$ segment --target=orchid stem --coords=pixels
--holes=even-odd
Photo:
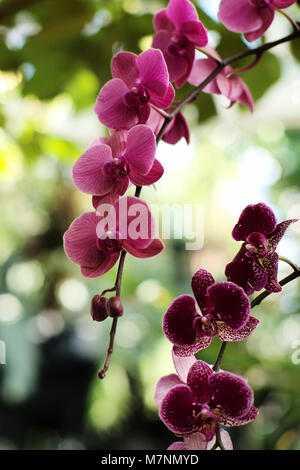
[[[287,258],[282,256],[279,256],[278,259],[286,263],[296,272],[300,270],[300,267],[298,267],[291,261]]]
[[[216,437],[215,442],[213,446],[210,450],[217,450],[219,447],[221,451],[222,450],[226,450],[222,442],[220,430],[220,428],[219,426],[216,432]]]
[[[299,24],[287,13],[284,11],[279,9],[278,12],[279,13],[282,15],[289,21],[293,28],[295,32],[300,30]]]
[[[113,319],[112,326],[110,332],[110,340],[105,361],[103,367],[99,370],[98,375],[99,379],[104,379],[106,373],[109,367],[110,361],[113,353],[114,347],[114,343],[117,327],[118,317]],[[125,260],[127,252],[123,250],[120,257],[116,279],[114,288],[104,290],[101,295],[104,295],[104,293],[109,292],[116,291],[116,296],[120,297],[121,291],[122,279]],[[141,192],[142,188],[141,186],[136,186],[135,197],[140,197]]]
[[[251,308],[253,308],[258,305],[267,297],[273,293],[265,290],[254,299],[253,300],[251,303]],[[300,276],[300,270],[299,268],[291,274],[280,281],[279,283],[282,287]]]
[[[212,368],[214,372],[218,372],[220,370],[221,362],[223,358],[224,353],[227,346],[227,342],[225,341],[223,341],[220,349],[216,360],[215,363]]]

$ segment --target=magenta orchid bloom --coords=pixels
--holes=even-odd
[[[275,14],[275,10],[287,8],[298,1],[296,0],[221,0],[218,16],[221,22],[231,31],[239,33],[243,33],[248,41],[254,41],[262,36],[273,22]]]
[[[237,102],[249,107],[252,113],[254,108],[253,99],[250,91],[248,87],[245,83],[239,76],[234,74],[234,70],[230,66],[226,66],[203,90],[203,92],[213,94],[221,94],[230,100],[230,107]],[[192,85],[197,86],[201,83],[216,69],[217,65],[216,61],[211,58],[199,59],[195,61],[195,62],[188,80]]]
[[[168,69],[161,51],[157,49],[150,49],[137,56],[130,52],[121,52],[114,56],[111,62],[111,67],[113,79],[106,83],[100,91],[96,102],[95,111],[100,121],[109,128],[114,129],[129,129],[137,124],[143,124],[148,120],[152,104],[159,108],[165,109],[169,107],[173,100],[175,92],[169,81],[169,76]]]
[[[190,141],[190,132],[189,127],[187,121],[182,113],[178,112],[171,122],[167,127],[163,135],[162,140],[167,143],[174,145],[180,141],[183,137],[189,145]],[[153,109],[152,109],[148,120],[146,124],[152,129],[155,135],[158,134],[165,120],[163,116]]]
[[[194,295],[203,314],[199,314],[196,309],[195,299],[189,295],[183,295],[174,300],[163,317],[163,331],[170,342],[174,345],[173,349],[175,354],[182,356],[189,356],[209,346],[213,336],[217,335],[222,341],[241,341],[248,337],[260,322],[253,317],[249,316],[250,310],[250,303],[248,298],[242,288],[231,282],[215,282],[211,274],[204,270],[200,269],[193,277],[191,283]]]
[[[156,33],[153,39],[153,47],[161,49],[164,55],[168,68],[170,76],[170,80],[175,83],[178,88],[184,85],[187,80],[194,62],[196,46],[202,47],[207,45],[208,40],[206,30],[203,25],[199,20],[197,12],[193,4],[188,0],[170,0],[168,7],[158,12],[154,18],[154,26]]]
[[[156,147],[155,136],[151,129],[145,125],[137,125],[127,132],[125,131],[116,131],[108,138],[102,138],[94,140],[89,149],[78,159],[73,168],[73,179],[76,186],[81,190],[86,193],[94,195],[93,200],[94,207],[97,208],[100,203],[108,202],[113,204],[118,198],[124,194],[130,183],[140,186],[152,184],[160,179],[164,171],[162,166],[155,158]]]
[[[159,411],[160,417],[169,430],[179,436],[189,436],[195,433],[201,433],[208,443],[215,435],[219,424],[227,426],[240,426],[248,423],[256,418],[258,411],[253,405],[253,392],[244,378],[228,372],[213,372],[212,368],[204,362],[193,357],[185,358],[179,357],[173,354],[173,359],[177,374],[171,374],[160,379],[156,387],[155,398]]]
[[[233,261],[226,266],[225,272],[227,279],[241,286],[245,291],[249,295],[264,288],[270,292],[280,292],[282,289],[277,280],[278,266],[278,255],[275,251],[290,224],[296,222],[298,219],[288,220],[278,224],[275,215],[271,209],[263,203],[259,203],[254,205],[249,205],[243,210],[237,223],[233,230],[232,235],[236,241],[244,241],[243,245]]]
[[[150,211],[146,203],[135,197],[122,197],[110,209],[104,204],[103,213],[109,212],[108,216],[104,217],[104,214],[99,215],[95,212],[91,212],[85,213],[73,221],[69,228],[64,235],[64,248],[67,255],[73,262],[80,265],[83,276],[92,278],[100,276],[105,273],[113,267],[117,261],[123,249],[132,255],[139,258],[146,258],[154,256],[160,253],[163,249],[163,242],[154,236],[154,222]],[[135,216],[137,211],[140,217]],[[136,230],[140,224],[140,230]]]
[[[198,432],[186,437],[185,437],[183,441],[179,441],[175,442],[169,446],[167,450],[211,450],[211,449],[215,443],[215,438],[211,439],[208,443],[204,434]],[[223,429],[220,429],[220,435],[223,446],[225,450],[233,450],[233,445],[229,433]]]

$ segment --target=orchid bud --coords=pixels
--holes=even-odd
[[[122,316],[124,311],[123,308],[120,298],[121,297],[115,296],[113,297],[112,297],[108,300],[107,305],[108,315],[113,318]]]
[[[91,305],[91,315],[94,321],[96,321],[100,322],[105,320],[108,316],[108,311],[107,306],[108,300],[104,297],[99,295],[95,295],[92,300]]]

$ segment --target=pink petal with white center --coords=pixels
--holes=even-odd
[[[183,441],[178,441],[176,442],[175,442],[168,447],[167,450],[188,450],[185,445]]]
[[[128,92],[128,88],[124,82],[120,79],[113,79],[106,83],[100,91],[95,106],[95,111],[101,123],[110,128],[115,129],[129,129],[138,123],[138,117],[135,109],[124,104],[123,99],[124,95]]]
[[[221,22],[231,31],[241,33],[249,32],[258,30],[262,26],[263,22],[261,15],[261,9],[257,8],[250,3],[249,0],[222,0],[220,4],[218,16]]]
[[[253,31],[246,33],[245,31],[245,36],[246,40],[250,42],[255,40],[263,36],[266,31],[272,23],[274,19],[275,13],[273,8],[271,7],[262,8],[260,14],[262,19],[262,23],[261,27]]]
[[[173,84],[169,84],[167,92],[163,97],[153,91],[149,91],[150,96],[150,100],[152,104],[159,108],[164,109],[168,108],[172,103],[174,99],[175,93],[174,89],[172,85]]]
[[[169,81],[169,76],[166,64],[162,53],[160,50],[151,48],[140,54],[137,58],[137,66],[139,71],[141,83],[145,86],[150,93],[153,92],[162,97],[164,97],[168,91]]]
[[[208,445],[207,440],[205,435],[199,432],[195,433],[193,433],[193,434],[184,438],[184,443],[185,445],[187,450],[206,450]]]
[[[164,399],[170,389],[177,385],[182,385],[183,383],[176,374],[170,374],[170,375],[162,377],[157,383],[154,397],[157,407],[159,408],[163,399]]]
[[[120,52],[114,56],[111,61],[111,70],[113,78],[118,78],[124,81],[129,88],[133,87],[138,81],[139,77],[139,72],[136,63],[137,55],[130,52]]]
[[[154,29],[157,31],[162,30],[166,30],[170,32],[174,31],[174,26],[172,22],[170,20],[167,15],[167,11],[168,10],[164,9],[158,12],[154,17],[153,22]]]
[[[210,404],[210,408],[218,410],[218,416],[231,419],[242,418],[248,414],[253,403],[253,392],[245,380],[245,379],[237,375],[226,372],[217,372],[209,377],[211,397]]]
[[[113,180],[106,175],[103,170],[106,163],[112,163],[112,157],[111,148],[108,146],[103,144],[91,147],[77,160],[73,167],[73,179],[76,186],[82,191],[88,194],[96,194],[102,196],[108,193],[113,187]]]
[[[189,295],[182,295],[175,299],[172,303],[163,317],[163,329],[164,333],[170,342],[177,346],[192,346],[194,343],[196,338],[196,334],[193,328],[193,321],[198,315],[196,310],[195,301],[193,297]]]
[[[116,263],[119,257],[120,253],[107,254],[102,251],[98,251],[101,253],[102,257],[101,261],[98,266],[94,267],[91,267],[81,266],[81,271],[83,276],[90,278],[93,278],[98,277],[104,274],[110,270]]]
[[[199,269],[192,277],[191,285],[194,295],[201,310],[203,314],[210,313],[211,309],[211,303],[207,292],[209,287],[213,285],[215,281],[212,275],[207,271],[203,269]]]
[[[234,283],[226,281],[224,282],[218,282],[208,288],[208,294],[213,306],[212,314],[216,320],[223,321],[232,328],[238,330],[245,326],[249,319],[250,307],[249,299],[242,288]]]
[[[64,235],[64,248],[67,255],[73,262],[83,266],[97,267],[103,258],[103,254],[98,249],[96,243],[97,239],[96,232],[96,226],[98,222],[98,219],[94,211],[83,214],[72,222],[69,228]]]
[[[205,349],[210,346],[212,339],[211,337],[198,337],[197,335],[196,339],[193,344],[186,346],[182,346],[174,345],[173,350],[176,355],[184,357],[193,355],[200,351],[201,350]]]
[[[147,175],[141,175],[136,173],[132,170],[131,169],[130,175],[130,179],[132,183],[138,186],[150,185],[158,181],[162,176],[164,172],[164,168],[163,167],[159,161],[155,159],[152,167]]]
[[[223,429],[220,429],[220,435],[222,443],[223,446],[225,450],[233,450],[233,446],[229,433]],[[207,448],[207,450],[211,450],[211,449],[215,443],[215,438],[214,438],[208,443]]]
[[[229,427],[236,426],[240,426],[248,424],[248,423],[253,421],[257,417],[258,413],[259,413],[257,408],[253,406],[252,406],[249,411],[246,415],[240,418],[231,418],[227,416],[223,416],[223,415],[219,416],[219,422],[225,426]]]
[[[202,47],[207,45],[208,41],[207,31],[206,30],[200,21],[190,21],[182,24],[179,29],[180,33],[184,35],[190,42],[198,46]]]
[[[172,356],[174,365],[177,373],[182,382],[187,382],[187,378],[189,371],[192,366],[197,360],[195,356],[184,357],[178,356],[172,350]]]
[[[285,233],[290,224],[294,223],[298,221],[298,219],[293,219],[285,221],[277,225],[275,229],[268,238],[268,242],[272,250],[273,250],[274,252]]]
[[[151,257],[156,256],[162,252],[164,248],[164,244],[162,242],[159,238],[154,238],[147,247],[143,248],[137,248],[131,243],[126,242],[128,241],[123,241],[123,245],[125,250],[127,251],[132,255],[139,258],[147,258]]]
[[[183,23],[194,21],[199,21],[198,14],[193,4],[188,0],[170,0],[169,4],[167,8],[167,14],[169,18],[178,29]]]
[[[255,330],[259,323],[259,320],[251,316],[250,316],[248,321],[244,327],[239,330],[235,330],[229,327],[226,323],[222,322],[217,322],[217,330],[218,330],[217,334],[220,340],[228,342],[242,341],[252,334],[253,331]]]
[[[155,136],[152,130],[148,126],[144,125],[138,125],[129,130],[127,137],[127,141],[126,150],[124,155],[129,163],[130,167],[134,172],[143,175],[148,174],[154,163],[156,149],[156,145]]]
[[[195,430],[194,426],[193,407],[193,397],[190,388],[185,385],[177,385],[170,390],[164,398],[160,407],[160,417],[169,430],[178,435],[185,435],[190,434]]]
[[[251,204],[246,207],[242,212],[236,225],[233,230],[232,234],[233,238],[237,241],[245,240],[250,234],[254,232],[258,232],[264,235],[268,235],[272,233],[276,228],[277,222],[274,212],[266,204],[262,203],[256,204]]]
[[[213,59],[207,58],[209,59],[200,59],[196,60],[194,64],[188,79],[189,83],[195,86],[198,86],[217,68],[218,64]],[[217,84],[216,79],[213,79],[203,90],[203,92],[208,93],[220,94],[220,90]]]
[[[189,371],[187,379],[187,385],[190,387],[198,402],[202,404],[208,403],[210,396],[210,384],[209,379],[213,372],[212,368],[209,365],[202,361],[198,360],[192,366]]]

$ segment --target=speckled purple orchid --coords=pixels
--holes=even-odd
[[[141,186],[152,184],[159,180],[163,173],[163,167],[155,157],[156,147],[155,136],[150,127],[143,125],[138,125],[127,131],[116,131],[108,138],[100,138],[93,141],[89,148],[76,162],[73,168],[73,179],[76,186],[83,192],[94,195],[93,200],[94,207],[97,208],[100,203],[109,203],[114,204],[118,198],[124,194],[130,183]]]
[[[170,0],[168,7],[158,12],[154,18],[154,26],[156,33],[153,39],[153,47],[161,49],[164,55],[168,68],[170,76],[170,80],[175,83],[178,88],[184,85],[188,78],[195,58],[195,46],[203,47],[207,45],[208,40],[206,30],[203,25],[199,20],[197,12],[193,4],[188,0]]]
[[[252,205],[248,205],[242,212],[238,221],[233,230],[232,235],[236,241],[244,241],[243,245],[233,261],[226,266],[225,272],[227,279],[241,286],[245,291],[247,295],[249,295],[264,288],[270,292],[278,292],[282,289],[277,280],[278,266],[278,255],[275,250],[290,224],[296,222],[297,219],[288,220],[278,224],[274,212],[264,202]]]
[[[163,320],[163,330],[166,336],[173,345],[174,353],[181,356],[188,356],[194,354],[200,350],[208,347],[212,341],[212,337],[216,335],[223,341],[241,341],[248,337],[256,327],[259,322],[256,318],[249,316],[250,310],[250,303],[248,298],[242,288],[231,282],[215,282],[211,274],[201,268],[193,276],[191,285],[196,299],[201,311],[201,315],[197,312],[195,299],[189,295],[183,295],[174,300],[165,314]]]
[[[175,92],[169,81],[169,75],[166,63],[161,51],[157,49],[150,49],[138,55],[130,52],[121,52],[114,56],[111,62],[111,66],[112,74],[114,78],[105,84],[98,96],[95,107],[95,111],[101,123],[109,128],[118,130],[129,129],[137,124],[143,124],[148,120],[152,104],[159,108],[164,109],[169,107],[173,100]]]
[[[254,41],[262,36],[273,22],[276,10],[287,8],[296,2],[296,0],[221,0],[219,11],[219,20],[230,30],[239,33],[243,33],[248,41]]]
[[[227,426],[240,426],[250,422],[256,418],[258,411],[253,405],[253,392],[244,378],[228,372],[214,372],[208,364],[193,357],[183,358],[172,354],[177,375],[173,374],[161,378],[156,387],[155,398],[159,411],[160,417],[169,430],[179,436],[188,436],[200,432],[208,442],[214,437],[219,424]]]
[[[211,450],[215,443],[215,438],[211,439],[208,443],[204,435],[200,431],[189,436],[185,437],[183,441],[177,441],[170,445],[167,450]],[[221,428],[220,433],[222,444],[225,450],[233,450],[233,445],[229,433]]]

